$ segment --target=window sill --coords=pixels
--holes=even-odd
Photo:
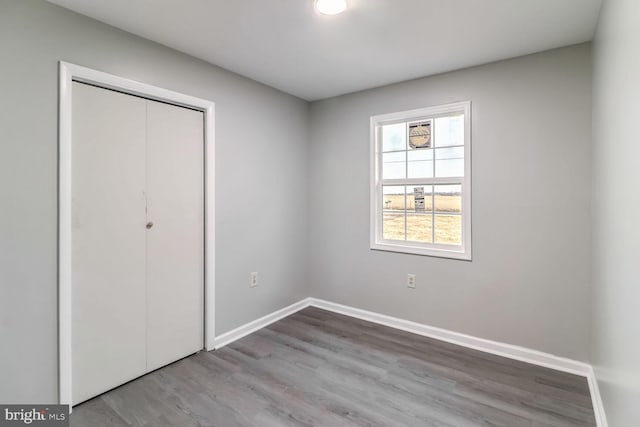
[[[449,249],[445,248],[431,248],[419,246],[415,246],[410,244],[396,244],[389,242],[372,242],[369,249],[374,250],[392,252],[414,255],[429,256],[434,257],[468,261],[472,261],[470,250],[466,251],[462,248]]]

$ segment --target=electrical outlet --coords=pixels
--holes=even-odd
[[[408,274],[407,279],[407,287],[414,289],[415,289],[416,285],[416,275],[414,274]]]
[[[258,286],[258,272],[251,272],[250,275],[250,287],[254,287]]]

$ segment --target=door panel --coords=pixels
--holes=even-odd
[[[202,349],[204,330],[204,119],[203,113],[154,101],[147,101],[147,220],[154,224],[147,232],[147,369],[152,370]]]
[[[145,336],[146,332],[145,249],[145,100],[112,91],[73,82],[72,170],[72,401],[76,404],[145,373],[146,369]]]

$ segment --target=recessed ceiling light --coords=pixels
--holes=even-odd
[[[330,15],[335,15],[340,13],[346,10],[347,6],[346,0],[315,0],[315,7],[318,12],[323,14]]]

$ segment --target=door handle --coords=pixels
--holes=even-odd
[[[146,225],[146,229],[151,229],[153,226],[154,225],[153,222],[148,222]]]

